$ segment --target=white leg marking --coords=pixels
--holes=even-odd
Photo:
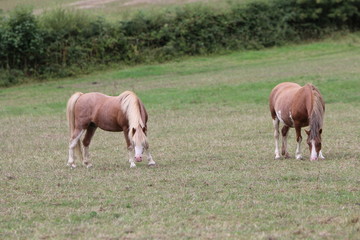
[[[312,146],[310,160],[313,161],[317,160],[318,158],[315,147],[315,140],[311,140],[311,144]]]
[[[134,162],[134,155],[133,150],[135,150],[131,147],[128,148],[129,160],[130,164],[130,168],[132,168],[136,167],[136,164]]]
[[[156,165],[156,164],[151,155],[149,151],[150,150],[146,150],[148,162],[148,166],[152,166]]]
[[[72,140],[71,141],[69,145],[69,157],[67,165],[73,168],[77,167],[76,166],[74,163],[75,156],[74,155],[74,149],[78,143],[78,142],[80,139],[85,130],[81,130],[81,131],[77,137]]]
[[[278,145],[279,139],[279,121],[276,117],[273,121],[273,124],[275,129],[274,133],[275,145],[275,159],[280,159],[279,148],[279,143]]]
[[[297,142],[296,152],[295,156],[297,160],[301,160],[302,159],[301,150],[301,145],[302,139],[300,138],[299,142]]]
[[[69,157],[67,165],[68,166],[72,167],[70,168],[75,168],[76,166],[74,163],[74,156],[75,158],[74,154],[74,150],[70,148],[69,149]]]
[[[321,159],[325,159],[325,157],[323,155],[321,149],[319,153],[319,158]]]

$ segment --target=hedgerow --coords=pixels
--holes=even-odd
[[[226,10],[218,11],[210,7],[198,6],[187,6],[152,14],[140,12],[128,20],[115,23],[110,23],[103,18],[86,15],[84,12],[59,9],[40,15],[34,15],[30,9],[18,8],[7,17],[0,20],[0,86],[8,86],[19,83],[25,77],[46,79],[50,77],[64,77],[88,71],[95,66],[116,63],[134,64],[145,62],[159,62],[169,60],[180,56],[206,54],[227,50],[244,49],[258,49],[275,46],[279,46],[291,42],[298,42],[310,39],[318,39],[330,33],[343,30],[352,31],[358,31],[360,27],[360,0],[275,0],[254,2],[244,5],[231,4]]]

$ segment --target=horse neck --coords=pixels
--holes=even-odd
[[[122,109],[124,112],[128,120],[130,129],[134,128],[136,129],[140,126],[141,128],[145,127],[144,121],[143,120],[141,116],[140,103],[140,102],[136,96],[130,92],[125,92],[124,96],[122,96],[122,102],[121,100]]]
[[[319,130],[322,128],[323,122],[324,107],[322,98],[319,92],[315,87],[311,85],[311,90],[313,101],[312,109],[310,117],[309,126],[310,124],[310,139],[314,139],[319,136]]]
[[[128,108],[128,115],[127,113],[129,123],[129,127],[137,129],[138,127],[142,128],[145,127],[145,126],[141,117],[141,115],[138,107],[132,106],[134,107]]]

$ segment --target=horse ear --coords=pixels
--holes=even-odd
[[[319,134],[322,134],[322,127],[319,131]]]
[[[148,128],[144,127],[142,129],[145,134],[146,134],[147,129]]]
[[[310,130],[307,130],[305,129],[306,134],[309,136],[310,134]]]
[[[132,135],[135,135],[136,129],[134,128],[132,128]]]

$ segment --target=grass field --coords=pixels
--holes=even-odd
[[[77,78],[21,86],[0,90],[0,239],[300,239],[360,239],[360,147],[360,34],[353,34],[345,37],[333,38],[325,41],[258,51],[236,52],[218,56],[188,58],[159,65],[146,65],[121,69],[115,69]],[[122,133],[96,132],[90,149],[94,168],[87,169],[79,164],[77,169],[66,168],[68,145],[68,132],[65,114],[66,101],[74,91],[97,91],[116,96],[128,89],[135,91],[143,101],[149,113],[149,141],[153,156],[158,165],[150,169],[145,163],[138,164],[136,169],[130,169]],[[308,150],[303,142],[304,162],[293,159],[274,160],[273,130],[267,100],[272,87],[283,81],[293,81],[303,84],[310,82],[318,86],[326,101],[326,109],[323,136],[323,150],[326,160],[310,162]],[[295,134],[291,129],[289,141],[290,154],[295,155]]]

